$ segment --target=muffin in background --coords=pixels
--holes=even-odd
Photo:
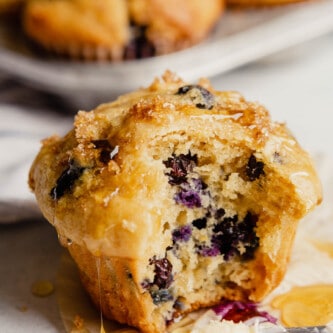
[[[128,0],[129,6],[130,16],[135,25],[146,27],[145,36],[155,48],[157,54],[161,54],[168,53],[191,46],[201,41],[208,36],[221,16],[224,9],[224,2],[212,0],[208,1],[196,0],[186,0],[182,1],[174,0],[165,1],[161,0]]]
[[[245,100],[238,92],[218,92],[205,79],[196,84],[189,84],[168,71],[161,79],[156,79],[149,87],[121,96],[115,101],[101,105],[89,112],[80,111],[76,116],[73,129],[63,137],[54,136],[46,139],[30,170],[29,184],[45,217],[56,229],[62,244],[67,247],[78,267],[83,284],[93,301],[106,317],[138,328],[145,333],[163,333],[176,318],[195,309],[219,304],[222,299],[259,302],[279,284],[285,273],[299,220],[321,202],[321,186],[311,159],[284,125],[272,121],[268,112],[263,106]]]
[[[75,59],[96,60],[117,60],[142,58],[176,51],[195,44],[207,37],[220,17],[223,11],[223,3],[219,0],[211,0],[207,2],[200,0],[169,1],[153,0],[53,0],[31,0],[27,4],[23,14],[23,29],[29,38],[46,49]]]
[[[4,15],[13,14],[19,12],[22,7],[27,0],[0,0],[0,16]]]
[[[27,3],[23,15],[23,28],[26,34],[36,42],[45,48],[56,53],[69,56],[72,58],[96,59],[109,59],[118,60],[122,58],[122,53],[130,38],[128,27],[129,21],[126,0],[57,0],[53,1],[45,0],[33,0]]]

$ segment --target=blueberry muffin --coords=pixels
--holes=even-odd
[[[23,16],[23,27],[27,36],[38,44],[47,49],[75,59],[96,60],[115,60],[143,58],[175,51],[197,43],[207,36],[219,19],[224,6],[220,0],[211,0],[207,2],[200,0],[171,1],[151,0],[57,0],[31,0],[26,6]]]
[[[134,326],[147,333],[165,332],[168,325],[176,318],[192,310],[217,304],[223,299],[259,301],[279,284],[285,272],[298,221],[321,201],[321,187],[309,155],[302,149],[283,124],[271,121],[268,111],[261,105],[246,101],[239,93],[215,91],[205,79],[196,84],[188,84],[168,71],[161,79],[156,79],[149,87],[121,96],[114,102],[103,104],[89,112],[80,111],[75,118],[74,127],[66,136],[46,139],[31,168],[29,182],[45,217],[56,229],[62,244],[67,248],[77,264],[83,284],[92,299],[106,317]]]
[[[45,48],[58,54],[66,55],[76,59],[82,58],[87,59],[111,59],[116,60],[121,59],[123,50],[130,38],[128,29],[129,23],[128,13],[126,0],[57,0],[53,1],[47,0],[33,0],[28,2],[23,13],[22,23],[25,33],[38,44]]]

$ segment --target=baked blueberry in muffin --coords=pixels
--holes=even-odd
[[[31,168],[29,181],[44,215],[54,227],[78,266],[82,282],[92,299],[106,317],[137,327],[143,332],[165,332],[168,324],[178,317],[195,309],[217,304],[223,299],[258,302],[277,286],[284,275],[299,220],[321,201],[321,187],[310,157],[300,146],[283,124],[272,121],[267,110],[261,105],[247,101],[238,93],[216,91],[205,79],[196,84],[189,84],[168,71],[161,79],[156,79],[149,87],[119,97],[116,101],[103,104],[88,112],[80,111],[75,118],[73,129],[65,137],[51,137],[45,141]]]

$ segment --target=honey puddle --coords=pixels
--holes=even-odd
[[[47,280],[38,280],[33,283],[31,289],[32,294],[38,297],[46,297],[50,295],[54,292],[54,286],[52,282]]]
[[[315,283],[315,282],[301,286],[293,286],[289,291],[276,296],[271,300],[271,307],[280,311],[280,319],[283,325],[289,327],[325,325],[333,320],[333,283],[331,281],[327,283],[319,282]],[[318,250],[318,252],[325,256],[327,255],[333,260],[333,243],[329,242],[324,242],[316,240],[312,240],[308,242],[313,246],[313,250]],[[326,261],[325,265],[329,269],[333,269],[333,263],[328,264]],[[309,264],[307,265],[314,270],[317,269]],[[303,271],[304,278],[306,273]]]
[[[319,284],[317,285],[312,285],[300,287],[295,287],[285,294],[280,295],[274,298],[271,304],[273,308],[279,309],[281,312],[281,320],[284,325],[288,327],[305,326],[325,325],[331,321],[333,321],[333,284]]]

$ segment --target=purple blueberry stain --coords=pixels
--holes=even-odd
[[[197,252],[199,254],[204,257],[214,257],[221,254],[219,248],[215,245],[213,243],[213,245],[209,247],[207,246],[199,246]]]
[[[192,229],[190,225],[186,225],[175,229],[172,233],[172,237],[173,243],[180,242],[188,242],[191,237],[192,233]]]
[[[201,207],[201,200],[200,196],[197,191],[190,189],[183,189],[179,192],[175,194],[174,199],[177,204],[181,204],[189,208],[197,208]]]
[[[235,301],[224,299],[219,305],[213,307],[213,311],[223,319],[227,320],[231,320],[237,323],[243,321],[243,322],[255,317],[261,317],[261,322],[268,322],[273,324],[277,324],[278,320],[267,312],[259,309],[259,304],[249,301],[241,302],[243,301]]]
[[[198,190],[199,191],[207,189],[208,185],[200,178],[193,178],[192,177],[191,182],[193,185],[194,189]]]

